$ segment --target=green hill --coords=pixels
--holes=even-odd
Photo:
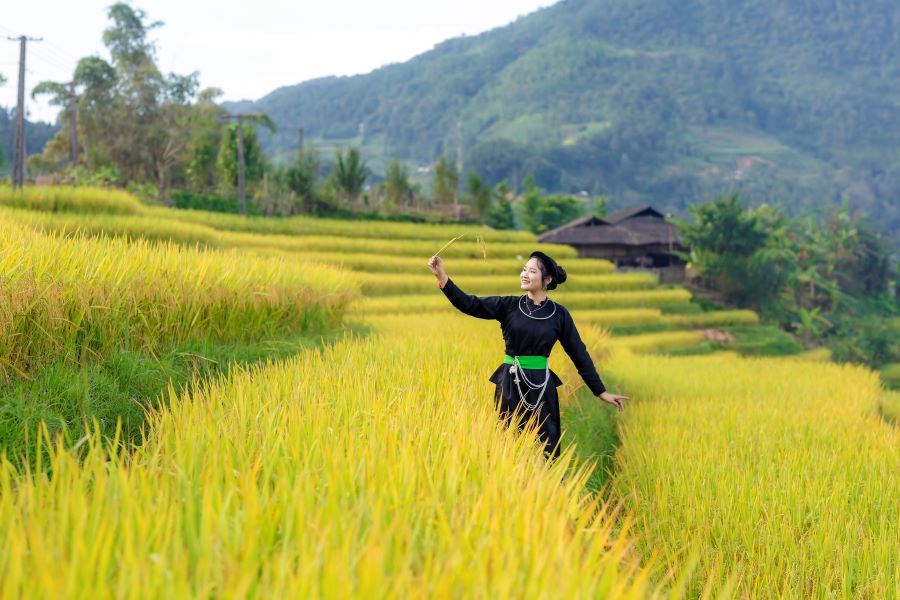
[[[351,143],[362,146],[376,174],[387,159],[396,156],[422,166],[462,146],[464,163],[495,181],[532,174],[545,190],[607,194],[614,205],[646,200],[674,212],[705,196],[739,185],[748,200],[778,202],[795,209],[817,207],[849,195],[854,206],[879,215],[877,220],[895,232],[900,224],[900,160],[900,6],[894,0],[567,0],[480,35],[452,39],[407,62],[384,67],[363,76],[323,78],[280,89],[242,108],[268,112],[280,126],[280,133],[267,141],[270,151],[288,151],[296,146],[297,128],[304,127],[306,138],[324,150]]]

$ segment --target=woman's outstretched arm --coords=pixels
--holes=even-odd
[[[503,316],[507,298],[502,296],[487,296],[481,297],[464,293],[449,277],[444,268],[443,259],[439,256],[433,256],[428,262],[428,266],[437,279],[439,286],[452,305],[465,314],[482,319],[498,319]]]
[[[560,342],[566,352],[570,356],[580,375],[594,395],[615,406],[619,410],[623,409],[623,401],[629,397],[612,393],[607,391],[582,340],[569,311],[563,309],[562,313],[563,319]]]

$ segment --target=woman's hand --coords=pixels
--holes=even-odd
[[[445,284],[448,278],[448,277],[444,269],[443,259],[439,256],[435,255],[430,258],[427,264],[428,267],[436,277],[441,285]]]
[[[623,411],[623,400],[629,399],[629,396],[620,395],[611,393],[607,391],[603,392],[597,396],[606,402],[607,402],[616,406],[618,411]]]

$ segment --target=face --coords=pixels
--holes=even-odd
[[[520,286],[523,291],[538,291],[543,289],[543,283],[541,279],[541,273],[538,259],[534,258],[530,258],[525,265],[520,275]],[[548,276],[547,280],[548,284],[550,279]]]

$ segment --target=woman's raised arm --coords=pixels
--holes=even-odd
[[[503,296],[487,296],[481,297],[464,293],[449,277],[445,271],[442,258],[434,255],[428,262],[428,266],[437,279],[439,286],[452,305],[465,314],[478,318],[487,319],[500,319],[504,315],[507,298]]]

